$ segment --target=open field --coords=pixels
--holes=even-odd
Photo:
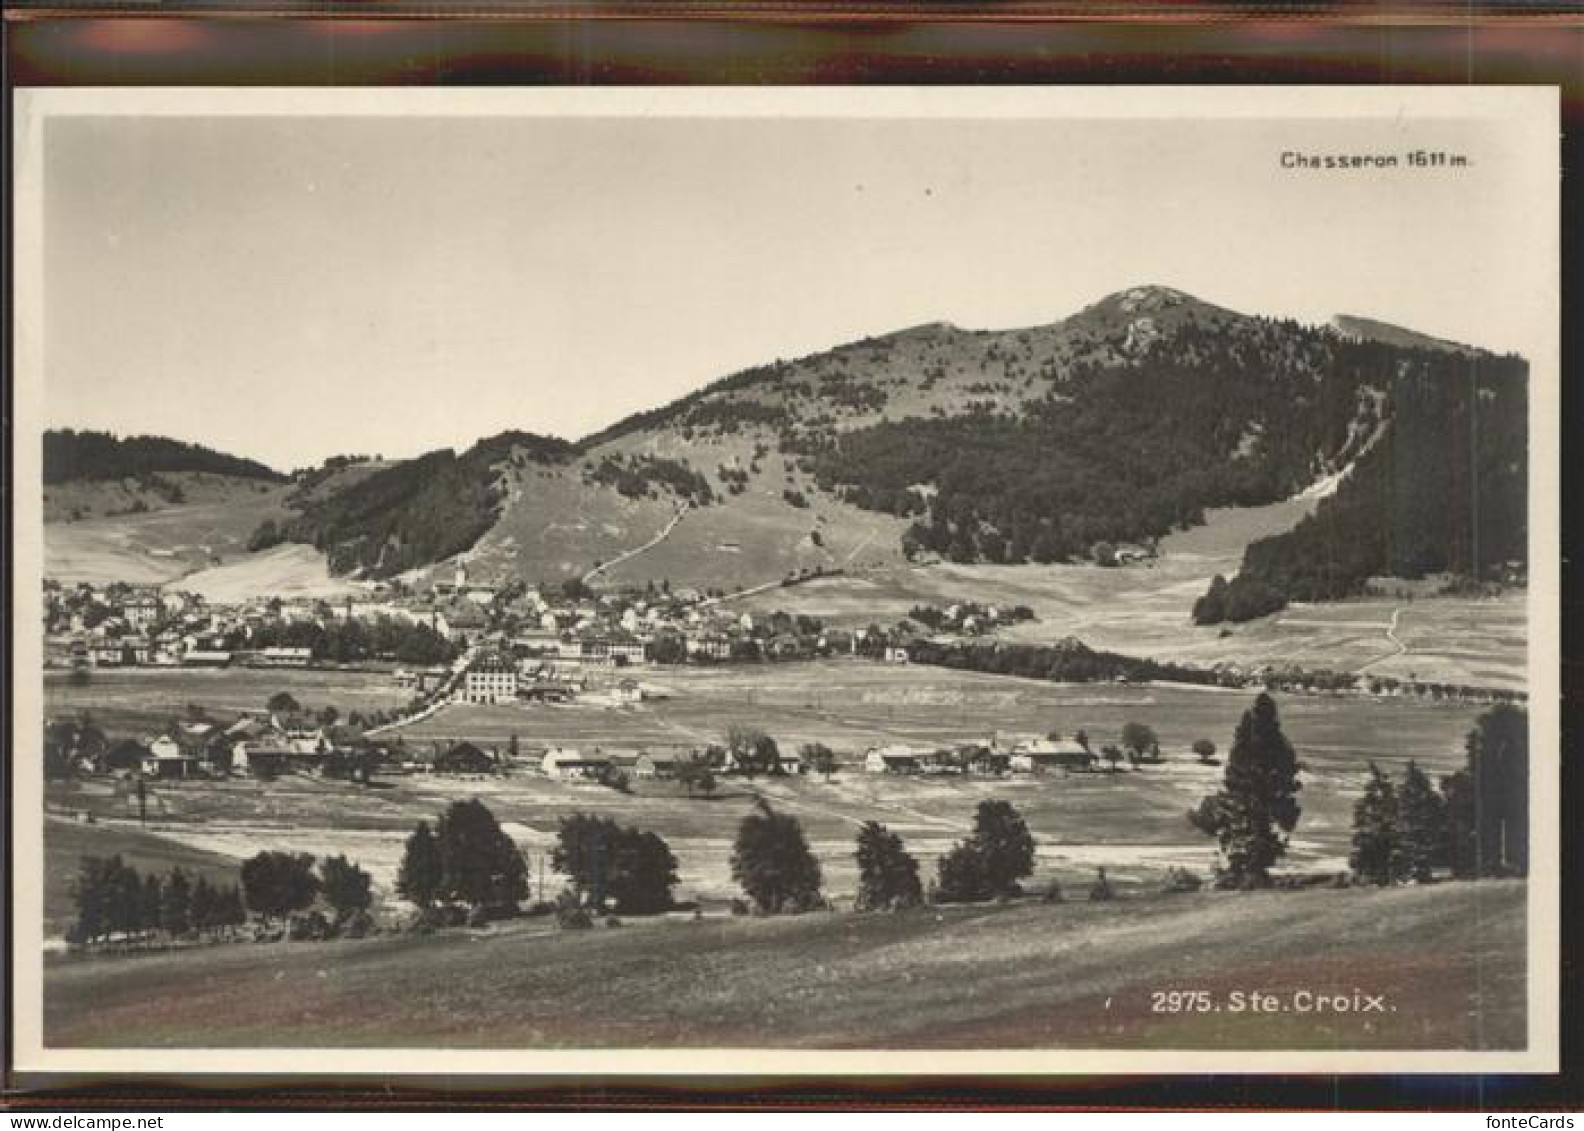
[[[124,824],[109,826],[48,818],[44,826],[45,872],[44,903],[44,928],[46,937],[61,935],[76,917],[70,889],[80,858],[88,855],[106,857],[119,854],[127,864],[144,873],[163,873],[178,867],[222,885],[239,882],[237,861],[228,857],[191,848],[177,842]]]
[[[904,836],[929,876],[939,856],[967,832],[978,800],[1000,796],[1019,806],[1039,842],[1034,889],[1054,878],[1069,886],[1085,884],[1102,865],[1125,887],[1152,887],[1168,865],[1210,872],[1213,847],[1190,828],[1183,814],[1219,782],[1221,766],[1200,766],[1186,750],[1195,739],[1208,736],[1224,750],[1253,693],[1167,685],[1062,685],[938,669],[848,661],[648,672],[642,677],[661,697],[637,706],[452,706],[401,733],[410,747],[464,737],[503,751],[517,734],[523,761],[509,776],[472,779],[427,775],[388,778],[372,788],[310,778],[159,783],[151,831],[193,848],[239,860],[265,847],[349,853],[389,892],[405,835],[417,820],[436,816],[452,799],[483,798],[537,864],[553,843],[559,818],[575,811],[595,812],[663,834],[680,861],[679,897],[719,901],[737,894],[728,870],[737,824],[760,794],[799,817],[826,874],[827,892],[848,899],[856,885],[852,840],[862,821],[879,819]],[[1435,776],[1461,764],[1463,738],[1481,708],[1410,700],[1286,696],[1278,698],[1285,730],[1304,762],[1303,814],[1288,863],[1298,869],[1334,871],[1345,868],[1352,805],[1372,759],[1396,775],[1414,757]],[[721,738],[734,721],[761,726],[788,749],[813,740],[830,744],[847,764],[833,779],[725,779],[713,798],[690,798],[673,782],[636,781],[627,795],[595,784],[550,781],[537,772],[537,751],[552,743],[614,751],[690,747]],[[1085,728],[1096,742],[1114,741],[1124,722],[1137,719],[1156,728],[1168,761],[1139,771],[1009,778],[911,778],[863,773],[854,763],[867,746],[890,741],[937,741]],[[242,671],[213,673],[124,673],[123,710],[157,722],[189,701],[252,707],[282,685],[308,703],[334,702],[346,711],[356,688],[369,698],[390,693],[382,677]],[[48,801],[56,812],[88,811],[108,822],[127,821],[129,804],[106,782],[53,787]],[[331,694],[325,680],[347,680],[348,691]],[[94,707],[110,726],[116,711]],[[162,676],[181,682],[162,691]]]
[[[49,961],[45,970],[45,1043],[51,1046],[556,1048],[573,1047],[1199,1048],[1203,1049],[1520,1048],[1525,1032],[1524,884],[1511,881],[1401,889],[1201,894],[1103,903],[931,909],[896,915],[817,914],[780,920],[672,918],[589,932],[558,933],[543,919],[477,932],[312,944],[245,944],[150,956]],[[1385,995],[1382,1013],[1234,1013],[1230,993],[1257,988],[1297,1005],[1294,992]],[[1223,1009],[1208,1013],[1154,1013],[1151,993],[1171,989],[1209,990]]]
[[[163,725],[173,717],[183,715],[188,704],[197,703],[221,720],[248,711],[262,711],[271,694],[285,690],[311,709],[333,704],[344,716],[353,709],[367,711],[401,706],[411,698],[410,692],[396,688],[390,674],[375,672],[348,672],[289,669],[179,669],[95,669],[87,686],[74,686],[64,671],[43,673],[45,717],[88,711],[111,734],[134,733]]]
[[[180,506],[157,507],[145,513],[94,517],[72,522],[49,521],[44,528],[45,576],[69,584],[80,582],[106,584],[117,581],[141,584],[165,584],[193,572],[246,555],[247,540],[262,520],[285,518],[285,486],[210,476],[208,486],[194,486],[190,476],[185,488],[190,502]],[[113,484],[88,484],[92,488],[111,490]]]
[[[818,617],[829,624],[847,627],[896,624],[916,604],[944,605],[965,599],[987,604],[1028,605],[1038,618],[999,632],[1000,639],[1046,645],[1073,635],[1095,649],[1203,666],[1226,662],[1247,665],[1291,665],[1486,687],[1524,689],[1527,685],[1527,593],[1518,592],[1492,598],[1429,597],[1408,602],[1374,597],[1316,605],[1294,605],[1266,618],[1236,626],[1194,626],[1189,612],[1213,575],[1188,562],[1167,557],[1154,564],[1107,569],[1091,565],[1045,566],[967,566],[940,564],[819,580],[726,602],[725,609],[768,613],[775,610]]]
[[[999,633],[1004,640],[1048,644],[1072,635],[1094,648],[1203,666],[1219,663],[1295,665],[1488,687],[1527,687],[1527,594],[1520,592],[1494,598],[1361,599],[1316,605],[1298,605],[1245,625],[1199,627],[1192,623],[1191,608],[1216,574],[1235,575],[1248,542],[1290,529],[1315,508],[1324,492],[1311,491],[1265,507],[1210,509],[1204,524],[1162,538],[1158,559],[1117,569],[1091,565],[891,565],[729,600],[724,607],[733,611],[802,613],[838,626],[894,625],[916,604],[944,605],[957,601],[1029,606],[1038,618]]]
[[[185,576],[171,587],[200,595],[211,603],[239,603],[258,598],[331,598],[364,593],[368,586],[331,575],[325,555],[309,545],[285,544],[261,552],[248,554]]]

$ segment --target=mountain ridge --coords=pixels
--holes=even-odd
[[[300,502],[299,513],[264,541],[305,541],[325,551],[337,572],[370,577],[405,575],[460,556],[501,577],[573,577],[653,540],[656,544],[622,572],[646,569],[679,582],[731,586],[793,574],[919,560],[1010,562],[1085,560],[1102,544],[1148,540],[1198,522],[1206,507],[1268,503],[1352,465],[1375,440],[1398,431],[1398,390],[1405,380],[1450,381],[1453,360],[1493,373],[1520,369],[1490,353],[1351,315],[1323,327],[1238,312],[1155,284],[1116,291],[1053,323],[1002,330],[968,330],[937,320],[729,373],[665,404],[631,413],[575,441],[515,431],[483,439],[461,454],[445,448],[351,477],[358,481]],[[1421,397],[1403,402],[1430,436],[1448,433],[1451,407]],[[1474,407],[1512,415],[1499,381],[1482,386]],[[1409,557],[1430,565],[1459,555],[1422,545]]]

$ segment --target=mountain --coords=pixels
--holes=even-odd
[[[1249,548],[1236,609],[1355,593],[1368,575],[1390,571],[1484,573],[1523,554],[1526,363],[1353,316],[1322,327],[1234,312],[1164,286],[1118,291],[1056,323],[1012,330],[971,330],[934,322],[733,373],[669,404],[630,416],[575,444],[518,431],[389,465],[348,458],[296,476],[281,515],[260,524],[251,543],[306,542],[322,550],[336,573],[362,578],[410,575],[461,559],[475,576],[549,581],[579,575],[615,585],[661,579],[701,588],[739,588],[803,574],[936,560],[1003,563],[1109,560],[1106,544],[1146,542],[1201,521],[1206,508],[1274,503],[1323,480],[1340,484],[1305,526]],[[1229,617],[1224,592],[1201,611],[1209,621]]]

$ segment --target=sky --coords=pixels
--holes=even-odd
[[[1534,289],[1534,261],[1511,233],[1525,221],[1507,134],[1474,121],[821,119],[91,115],[49,118],[43,137],[43,381],[46,424],[170,435],[293,469],[341,452],[407,456],[514,428],[575,438],[742,368],[929,321],[995,329],[1052,322],[1126,286],[1165,284],[1233,309],[1319,322],[1349,312],[1500,350],[1530,351],[1522,297]],[[1296,171],[1280,167],[1282,152],[1402,152],[1409,148],[1456,150],[1473,163],[1459,170]]]

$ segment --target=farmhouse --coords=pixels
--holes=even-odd
[[[645,780],[669,780],[675,778],[678,770],[684,761],[683,756],[677,753],[655,753],[645,752],[638,755],[633,768],[633,777]]]
[[[482,655],[471,664],[465,675],[462,696],[465,702],[477,704],[495,704],[515,702],[517,695],[518,679],[515,667],[497,653],[487,653]]]
[[[273,735],[261,739],[238,742],[232,747],[232,773],[242,772],[262,777],[271,777],[286,773],[318,770],[323,764],[328,752],[303,748]]]
[[[480,774],[494,772],[498,767],[496,760],[492,755],[472,743],[463,741],[455,744],[435,758],[433,768],[436,773],[457,774]]]
[[[958,763],[966,768],[969,773],[977,775],[994,776],[1006,773],[1010,768],[1010,752],[997,749],[993,746],[978,744],[972,744],[957,748],[956,755]]]
[[[597,780],[611,768],[611,759],[597,752],[592,755],[585,755],[576,750],[558,747],[550,750],[545,754],[541,764],[543,771],[547,777],[562,780]]]
[[[1074,740],[1038,739],[1021,743],[1013,748],[1009,766],[1014,773],[1041,773],[1056,769],[1067,771],[1091,769],[1097,760],[1096,756]]]
[[[642,686],[636,681],[632,679],[622,679],[613,690],[613,696],[618,703],[641,703],[644,698],[644,692]]]
[[[191,667],[206,667],[221,668],[229,666],[233,655],[228,651],[200,649],[189,649],[181,655],[180,662],[182,666]]]
[[[149,745],[141,767],[146,776],[163,779],[185,778],[195,772],[199,764],[198,758],[189,753],[171,736],[161,736]]]
[[[252,666],[287,668],[307,668],[312,660],[312,652],[311,648],[295,647],[267,647],[251,654],[249,661]]]
[[[871,748],[866,752],[864,764],[866,772],[877,773],[915,774],[923,772],[925,766],[934,762],[937,756],[933,750],[899,745]]]

